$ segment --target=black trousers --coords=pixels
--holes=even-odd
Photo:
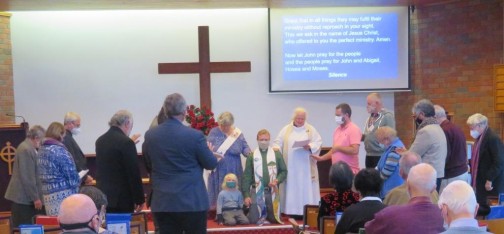
[[[250,208],[249,212],[247,216],[251,224],[254,224],[258,222],[260,214],[257,208],[257,203],[255,187],[250,190],[251,199],[252,201],[250,206],[255,208]],[[275,218],[273,208],[272,197],[270,189],[265,189],[264,191],[264,195],[267,214],[266,220],[270,222],[271,223],[277,223],[276,219]]]
[[[45,209],[43,208],[40,210],[36,210],[34,206],[35,205],[29,205],[14,203],[12,203],[11,209],[12,215],[13,227],[17,227],[22,224],[32,224],[33,222],[32,218],[36,215],[38,214],[43,215],[45,215]]]
[[[207,233],[207,211],[191,212],[154,212],[154,216],[155,216],[158,222],[160,234],[203,234]]]
[[[365,162],[365,167],[368,168],[375,168],[377,165],[380,159],[380,156],[372,156],[366,155]]]

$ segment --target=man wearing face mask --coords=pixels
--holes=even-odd
[[[366,121],[364,128],[364,145],[366,152],[365,164],[366,168],[375,168],[380,160],[380,156],[384,153],[385,149],[386,148],[380,147],[379,143],[375,135],[376,130],[382,127],[387,126],[395,130],[395,120],[394,115],[383,107],[383,105],[380,94],[376,93],[372,93],[367,96],[367,111],[370,115]]]
[[[447,142],[445,134],[436,119],[434,106],[430,100],[422,99],[413,105],[412,111],[415,117],[416,121],[421,123],[418,127],[414,140],[409,150],[419,155],[424,163],[427,163],[434,167],[437,173],[437,185],[436,190],[439,191],[441,180],[444,176],[447,153]]]
[[[86,195],[82,194],[74,194],[64,199],[61,204],[60,211],[58,215],[58,221],[60,226],[63,230],[63,234],[71,233],[90,234],[94,234],[98,232],[100,225],[101,220],[99,219],[99,215],[94,203],[92,199]]]
[[[351,122],[351,116],[352,112],[350,107],[347,103],[343,103],[336,106],[335,117],[336,124],[339,125],[335,130],[333,136],[333,148],[323,156],[312,155],[311,157],[318,161],[322,161],[332,159],[332,164],[333,164],[339,161],[345,161],[351,168],[353,173],[357,174],[360,169],[359,166],[359,147],[362,137],[362,133],[358,126]]]
[[[133,121],[132,114],[126,110],[121,110],[116,112],[109,122],[110,129],[96,140],[96,161],[97,171],[96,186],[108,197],[108,202],[107,213],[129,213],[141,211],[145,200],[135,144],[133,140],[128,137],[133,127]]]
[[[80,132],[81,118],[77,113],[73,112],[69,112],[65,114],[64,121],[64,126],[66,133],[64,138],[63,143],[72,156],[74,160],[76,167],[77,171],[79,172],[83,170],[87,170],[87,162],[85,156],[77,143],[73,137],[73,136],[77,136]],[[87,175],[84,181],[88,185],[92,183],[93,179],[90,175]]]
[[[262,224],[266,220],[271,223],[281,223],[279,205],[280,201],[279,186],[286,178],[287,174],[287,168],[283,159],[282,154],[278,151],[274,151],[270,144],[270,134],[268,130],[263,129],[258,132],[257,137],[258,147],[254,150],[253,155],[248,156],[242,180],[242,192],[244,196],[244,200],[245,206],[250,207],[248,218],[251,223],[257,223]],[[255,171],[254,168],[261,168],[261,171]]]
[[[487,200],[487,196],[496,196],[501,193],[504,193],[504,146],[500,138],[488,125],[488,118],[480,113],[476,113],[468,118],[467,123],[470,128],[470,134],[475,140],[474,145],[472,148],[470,163],[472,183],[472,186],[475,191],[477,201],[480,206],[478,211],[478,215],[485,216],[491,211]]]

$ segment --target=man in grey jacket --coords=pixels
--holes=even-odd
[[[37,174],[37,150],[45,134],[45,129],[38,125],[35,125],[28,131],[26,139],[19,145],[16,151],[15,160],[13,166],[13,173],[5,194],[5,198],[13,202],[11,210],[12,214],[13,225],[17,227],[21,224],[32,224],[32,217],[37,214],[43,214],[44,212],[42,208],[43,204],[41,199],[42,195],[40,184]]]
[[[426,99],[422,99],[415,104],[412,109],[416,122],[419,124],[417,130],[414,140],[409,150],[419,155],[424,163],[427,163],[434,167],[437,173],[437,190],[438,192],[441,180],[444,176],[445,165],[447,154],[447,141],[444,132],[436,120],[434,106],[432,102]]]
[[[379,162],[380,156],[385,152],[385,148],[381,147],[375,135],[376,130],[381,127],[386,126],[390,127],[395,129],[395,118],[392,112],[385,109],[382,102],[381,95],[378,93],[370,93],[367,97],[367,111],[370,115],[366,121],[364,128],[364,144],[366,153],[365,164],[366,168],[375,168]]]

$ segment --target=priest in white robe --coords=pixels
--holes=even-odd
[[[291,122],[282,129],[275,140],[273,147],[281,151],[288,170],[287,179],[285,183],[281,184],[280,190],[281,198],[281,212],[290,215],[303,215],[303,208],[305,204],[318,205],[320,200],[320,190],[317,165],[315,160],[310,157],[310,154],[319,155],[322,143],[321,137],[316,129],[305,121],[307,114],[305,108],[296,108]]]

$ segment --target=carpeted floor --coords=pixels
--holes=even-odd
[[[289,221],[287,216],[282,216],[282,220],[285,224],[265,224],[261,226],[258,226],[254,224],[246,225],[228,226],[220,225],[215,221],[210,218],[207,222],[207,227],[208,233],[218,234],[223,233],[230,234],[228,233],[247,234],[252,233],[257,234],[261,233],[278,234],[291,234],[295,233],[293,228]],[[154,232],[154,226],[153,222],[149,219],[148,226],[148,230]],[[296,220],[299,225],[302,225],[303,221],[301,220]]]

